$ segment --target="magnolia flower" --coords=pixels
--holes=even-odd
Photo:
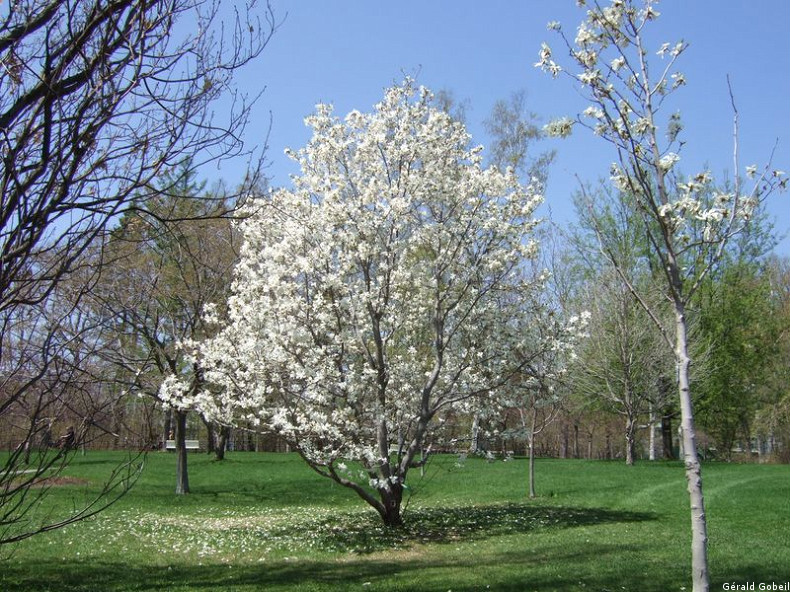
[[[591,68],[597,63],[598,57],[597,52],[585,49],[574,54],[578,61],[582,64],[587,68]]]
[[[610,179],[615,187],[620,191],[628,191],[630,184],[627,176],[617,163],[613,163],[610,167]]]
[[[543,129],[546,134],[550,137],[564,138],[569,136],[571,134],[574,121],[566,117],[562,117],[554,120],[545,125]]]
[[[581,46],[585,46],[594,42],[595,42],[596,38],[592,31],[591,32],[583,22],[579,27],[575,41],[576,45]]]
[[[540,60],[534,64],[535,67],[539,67],[542,71],[549,72],[555,79],[562,70],[562,68],[551,59],[552,55],[550,47],[544,41],[541,45],[541,49],[539,54]]]
[[[594,106],[589,106],[583,111],[583,115],[591,118],[600,119],[604,118],[604,114],[603,110],[598,107]]]
[[[669,152],[661,157],[658,164],[659,169],[665,172],[669,172],[675,164],[680,161],[680,156],[673,152]]]
[[[648,20],[654,20],[659,17],[661,13],[653,7],[651,2],[648,2],[644,10],[641,11],[642,18],[647,21]]]
[[[658,211],[659,216],[664,219],[668,218],[672,213],[674,208],[672,203],[666,203],[659,206]]]
[[[672,73],[671,77],[673,81],[672,87],[673,89],[686,84],[685,76],[681,73]]]
[[[643,117],[639,117],[636,121],[633,122],[632,127],[633,132],[640,136],[651,131],[653,127],[648,119]]]
[[[600,70],[596,69],[587,69],[578,76],[579,81],[588,86],[591,86],[601,79],[601,75]]]
[[[610,64],[612,69],[616,72],[620,70],[626,63],[626,61],[624,57],[620,56],[612,60],[611,64]]]

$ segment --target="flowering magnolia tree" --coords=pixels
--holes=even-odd
[[[617,256],[617,237],[597,230],[602,252],[609,258],[620,277],[654,321],[675,353],[684,455],[691,508],[693,590],[708,590],[707,532],[700,466],[697,452],[689,373],[688,305],[704,280],[719,262],[729,240],[744,230],[760,200],[774,189],[786,187],[787,177],[780,171],[750,166],[743,171],[754,182],[747,188],[742,180],[737,148],[737,112],[733,106],[735,117],[734,182],[728,188],[717,185],[707,170],[688,176],[679,173],[681,120],[677,112],[665,113],[673,93],[687,83],[683,73],[677,69],[677,61],[688,46],[685,42],[665,43],[649,51],[645,43],[644,30],[660,15],[651,0],[638,5],[629,0],[614,0],[606,7],[593,2],[572,40],[565,35],[559,23],[549,23],[549,29],[558,31],[573,66],[569,69],[555,62],[551,47],[544,43],[536,66],[556,77],[564,75],[578,83],[590,104],[577,119],[564,118],[548,124],[547,131],[556,136],[568,136],[575,124],[588,128],[612,145],[617,159],[611,168],[611,182],[633,209],[633,217],[642,227],[656,267],[663,275],[664,297],[673,306],[674,326],[664,323],[627,272],[629,266]],[[653,68],[653,54],[658,57],[658,68]],[[589,206],[594,215],[595,205],[591,200]]]
[[[224,325],[216,337],[200,344],[196,355],[213,390],[194,402],[215,416],[255,422],[286,439],[318,473],[357,492],[391,526],[402,524],[401,505],[408,473],[437,418],[450,411],[462,413],[497,404],[499,390],[519,368],[510,351],[520,340],[520,295],[533,288],[520,268],[536,254],[533,211],[541,201],[538,186],[521,186],[513,172],[481,167],[481,147],[472,147],[465,127],[435,106],[431,92],[408,81],[389,89],[371,114],[352,111],[342,120],[332,115],[332,107],[323,104],[305,121],[314,133],[306,148],[289,154],[302,166],[291,190],[282,189],[252,204],[240,228],[244,239]],[[180,387],[175,379],[164,386],[176,393]]]

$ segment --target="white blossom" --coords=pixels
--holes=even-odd
[[[673,152],[669,152],[662,156],[657,164],[662,171],[666,172],[672,169],[676,163],[680,161],[680,156]]]
[[[555,79],[562,70],[561,67],[552,60],[552,51],[548,44],[544,43],[541,44],[541,48],[539,54],[540,60],[534,64],[535,67],[539,67],[542,71],[550,73]]]
[[[612,60],[610,64],[611,68],[616,72],[626,65],[626,61],[624,57],[620,56]]]
[[[566,117],[553,120],[544,126],[543,131],[550,137],[554,137],[563,138],[567,137],[571,134],[574,121]]]
[[[590,105],[583,112],[584,116],[597,119],[601,119],[604,118],[604,113],[599,107]]]

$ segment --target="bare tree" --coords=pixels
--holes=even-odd
[[[489,159],[491,163],[503,169],[511,166],[520,175],[529,179],[537,179],[542,183],[546,182],[549,167],[555,156],[555,151],[542,152],[536,156],[532,154],[533,145],[543,138],[544,134],[540,126],[538,116],[527,109],[527,92],[522,90],[514,93],[507,99],[500,99],[495,103],[489,116],[484,123],[485,130],[492,138]]]
[[[95,409],[81,411],[73,404],[74,392],[89,393],[80,377],[89,372],[97,342],[90,344],[71,338],[66,328],[80,317],[78,305],[99,278],[104,262],[100,252],[88,255],[124,210],[143,208],[163,170],[189,156],[197,167],[213,160],[240,157],[250,161],[250,184],[259,182],[262,152],[245,146],[240,139],[256,96],[241,95],[233,84],[234,72],[260,55],[278,25],[269,6],[248,6],[223,19],[218,1],[188,0],[138,1],[126,0],[24,0],[6,4],[0,22],[0,343],[0,425],[15,425],[19,417],[27,417],[27,426],[5,431],[17,440],[5,444],[13,449],[0,471],[0,514],[4,531],[0,543],[13,541],[84,517],[89,510],[76,512],[65,518],[39,522],[25,519],[36,496],[27,495],[41,480],[45,470],[50,478],[65,467],[72,451],[88,434],[77,426],[96,423]],[[53,409],[68,409],[76,424],[59,446],[52,432],[62,428]],[[214,117],[214,105],[222,103],[222,120]],[[111,338],[94,330],[85,334],[101,339]]]
[[[534,261],[530,272],[542,289],[531,293],[523,300],[530,309],[529,322],[521,329],[530,347],[513,350],[521,364],[521,369],[512,385],[516,397],[515,406],[519,413],[521,428],[514,433],[526,438],[529,458],[528,479],[529,497],[536,498],[535,477],[535,445],[537,437],[558,418],[568,394],[566,376],[582,342],[586,341],[589,311],[573,311],[579,300],[574,294],[575,287],[568,272],[566,247],[556,229],[549,226],[550,230],[541,233],[541,242],[544,246],[541,261]]]
[[[636,438],[641,418],[648,412],[651,401],[657,400],[658,380],[665,375],[664,369],[672,352],[660,339],[660,335],[631,294],[611,272],[608,277],[599,277],[596,286],[590,286],[590,299],[592,316],[589,340],[585,344],[574,374],[574,387],[590,399],[600,402],[604,408],[621,416],[624,420],[625,459],[627,465],[634,465],[636,453]]]
[[[189,360],[181,346],[184,342],[208,337],[204,314],[207,304],[223,306],[230,289],[232,270],[237,257],[236,234],[230,220],[217,214],[232,208],[221,196],[223,191],[205,191],[205,183],[196,183],[189,161],[163,174],[162,184],[173,187],[171,195],[155,195],[145,203],[146,213],[132,212],[124,215],[105,247],[105,256],[113,261],[112,268],[105,271],[88,299],[94,314],[123,337],[104,348],[101,357],[121,378],[128,392],[152,397],[174,414],[173,436],[177,457],[176,494],[189,493],[186,441],[187,417],[192,405],[162,401],[159,389],[165,376],[176,375],[189,382],[191,391],[196,392],[204,387],[200,366]],[[188,199],[206,195],[214,195],[204,200]]]

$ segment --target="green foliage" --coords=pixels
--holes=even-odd
[[[407,509],[409,527],[399,530],[380,528],[372,511],[361,511],[348,492],[310,471],[296,455],[233,453],[221,464],[195,454],[190,461],[196,486],[190,496],[173,497],[170,482],[175,456],[161,453],[149,455],[147,468],[137,487],[121,503],[90,521],[19,544],[0,575],[0,588],[6,592],[74,591],[319,590],[453,591],[492,590],[631,590],[663,592],[685,586],[686,542],[678,543],[678,526],[686,515],[685,480],[676,463],[646,463],[626,470],[620,463],[539,460],[544,496],[528,502],[524,497],[526,460],[491,463],[469,457],[461,468],[453,456],[434,456],[423,479],[409,482],[413,496]],[[710,464],[706,468],[706,496],[710,521],[712,590],[730,581],[784,581],[790,556],[790,468],[779,465]],[[114,453],[91,453],[72,465],[73,476],[92,481],[118,461]],[[63,504],[76,491],[68,487],[54,488],[46,503]]]
[[[729,459],[731,449],[739,437],[748,442],[751,436],[751,424],[760,402],[758,393],[766,388],[772,365],[785,363],[778,358],[780,338],[783,329],[781,315],[777,314],[777,303],[772,296],[772,285],[764,265],[748,261],[732,263],[708,281],[700,297],[699,335],[708,342],[708,369],[698,386],[699,399],[697,404],[701,426],[713,437],[720,455]]]

